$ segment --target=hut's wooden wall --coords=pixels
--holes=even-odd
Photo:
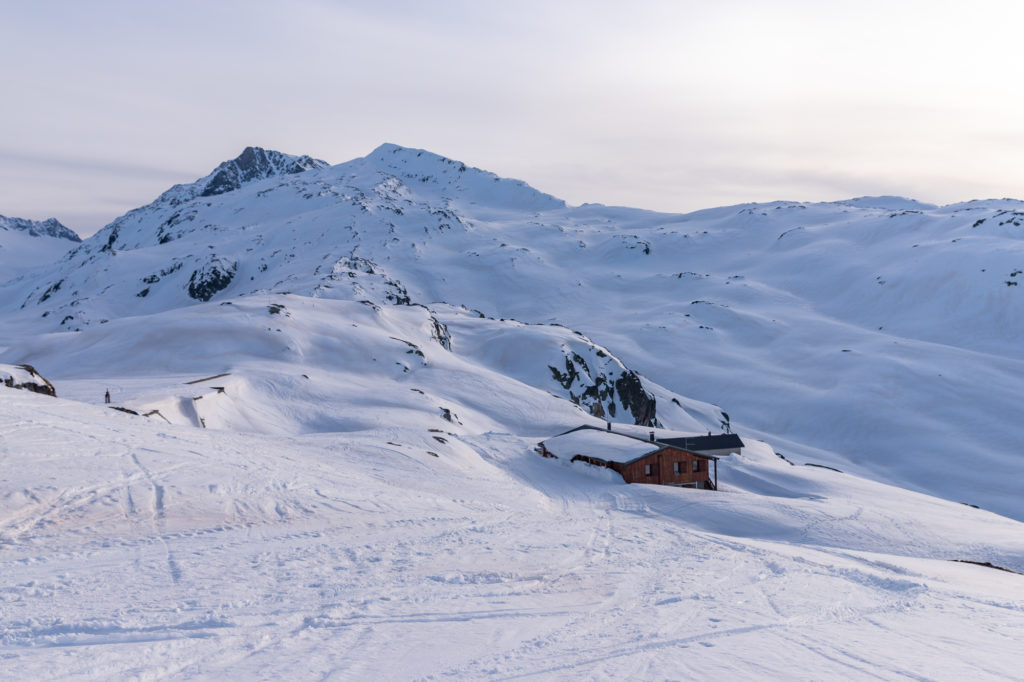
[[[684,450],[668,447],[629,464],[611,464],[612,468],[619,472],[627,483],[643,483],[677,485],[712,481],[714,462]],[[675,473],[675,463],[679,463],[679,474]],[[698,463],[699,470],[694,472],[694,462]],[[646,473],[646,465],[650,465],[650,474]]]

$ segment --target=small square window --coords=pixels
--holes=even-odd
[[[673,473],[678,476],[681,472],[681,463],[679,462],[674,462],[673,467]]]
[[[645,464],[644,467],[644,471],[645,475],[649,476],[652,475],[652,465],[650,464]]]
[[[700,460],[694,460],[693,463],[693,472],[699,472],[701,469],[700,464]]]

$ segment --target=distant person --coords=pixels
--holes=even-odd
[[[105,395],[105,403],[108,404],[111,402],[111,398],[109,390],[106,390]]]

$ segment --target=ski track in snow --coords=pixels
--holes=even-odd
[[[263,437],[140,422],[131,432],[94,408],[18,394],[0,403],[8,491],[0,516],[0,564],[6,579],[0,595],[0,662],[11,679],[137,677],[141,679],[192,678],[412,679],[707,678],[769,676],[858,679],[1014,678],[1024,662],[1024,576],[942,560],[955,536],[975,534],[978,547],[996,548],[1024,563],[1020,524],[972,509],[927,498],[935,506],[889,530],[858,529],[868,507],[892,522],[921,496],[868,482],[845,489],[848,499],[813,493],[826,480],[853,478],[789,465],[757,448],[735,464],[761,477],[784,481],[796,497],[767,497],[739,490],[718,493],[624,485],[591,468],[540,459],[522,439],[499,435],[462,436],[481,456],[461,464],[433,458],[434,468],[411,467],[409,457],[376,448],[380,433],[303,437]],[[725,535],[700,528],[711,517],[731,526]],[[764,526],[750,528],[742,520],[770,509]]]

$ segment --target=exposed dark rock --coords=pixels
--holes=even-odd
[[[575,365],[568,355],[565,358],[565,372],[563,373],[553,366],[548,366],[552,374],[554,379],[566,390],[570,389],[580,375]],[[573,357],[580,357],[574,353]]]
[[[462,423],[459,419],[457,415],[448,408],[444,407],[440,407],[441,413],[442,418],[450,422],[456,423],[461,425]]]
[[[6,387],[20,389],[51,396],[56,398],[56,392],[51,382],[40,375],[33,366],[25,364],[17,365],[0,365],[0,379]]]
[[[236,190],[246,183],[278,175],[299,173],[311,169],[327,167],[327,163],[307,156],[295,157],[274,151],[265,150],[259,147],[247,147],[237,158],[223,163],[218,166],[199,195],[204,197],[217,195]]]
[[[630,411],[636,425],[652,426],[656,424],[656,398],[644,389],[638,373],[628,369],[615,381],[615,387],[618,393],[620,402]]]
[[[431,316],[432,326],[431,336],[435,340],[444,348],[450,351],[451,349],[451,337],[447,326],[439,321],[435,317]]]
[[[210,262],[193,272],[190,278],[188,286],[188,293],[191,298],[201,301],[209,301],[211,297],[229,285],[237,270],[237,263],[225,261],[214,256]]]
[[[170,266],[161,270],[160,272],[160,276],[166,276],[171,274],[176,271],[181,269],[183,265],[183,261],[176,261]]]
[[[113,246],[117,239],[119,235],[119,231],[117,227],[110,230],[107,241],[100,249],[101,252],[113,252]]]
[[[414,343],[410,342],[406,340],[395,337],[389,337],[393,340],[395,340],[407,345],[410,349],[405,352],[408,354],[413,354],[421,358],[425,357],[421,349]]]
[[[807,466],[825,469],[840,473],[844,473],[841,470],[833,467],[821,464],[809,462],[805,462],[804,465]]]
[[[565,372],[561,371],[556,367],[548,365],[554,380],[568,392],[568,397],[572,402],[585,408],[595,417],[616,419],[619,405],[629,412],[634,424],[647,426],[656,425],[656,398],[644,389],[638,374],[627,369],[616,359],[592,345],[596,370],[592,370],[586,359],[580,353],[564,350]]]
[[[962,563],[967,563],[998,570],[1016,574],[1020,574],[1017,571],[993,564],[987,561],[980,561],[964,559],[954,559],[950,561]]]
[[[340,259],[334,264],[332,272],[329,276],[329,280],[347,282],[359,295],[372,292],[378,301],[382,301],[395,305],[415,305],[404,286],[399,282],[389,277],[376,263],[358,256],[349,256]]]
[[[63,283],[63,279],[56,282],[46,289],[39,299],[39,303],[44,302],[49,299],[51,295],[59,291]]]
[[[395,293],[389,292],[385,293],[385,299],[390,303],[397,305],[411,305],[413,300],[408,296],[404,287],[395,283],[397,288]]]

